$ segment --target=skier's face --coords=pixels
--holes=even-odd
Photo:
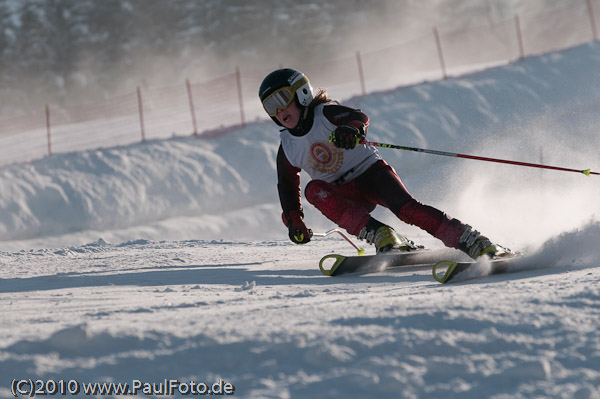
[[[285,127],[289,129],[295,128],[298,124],[300,117],[301,109],[296,105],[296,101],[292,101],[286,108],[277,110],[276,119]]]

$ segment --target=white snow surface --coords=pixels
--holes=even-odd
[[[338,237],[317,238],[303,247],[290,243],[280,218],[274,158],[279,144],[276,125],[266,120],[215,139],[180,137],[120,147],[74,152],[0,168],[0,397],[11,397],[12,379],[75,380],[81,382],[161,383],[166,379],[212,383],[222,380],[235,385],[235,398],[600,398],[600,205],[600,176],[544,170],[385,149],[380,150],[415,197],[473,226],[497,242],[529,256],[507,273],[442,285],[433,280],[430,267],[413,267],[352,276],[326,277],[318,270],[319,257],[331,253],[353,254],[353,248]],[[425,83],[348,99],[344,103],[361,108],[371,117],[370,139],[401,145],[599,171],[600,44],[596,43],[524,60],[459,78]],[[437,249],[441,244],[420,230],[402,223],[387,210],[377,210],[375,214],[418,243]],[[307,225],[317,232],[335,227],[305,201]],[[122,397],[166,397],[140,392]]]

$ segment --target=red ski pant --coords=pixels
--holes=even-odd
[[[314,180],[308,183],[305,190],[305,195],[308,201],[318,209],[329,219],[352,234],[357,235],[370,219],[370,214],[378,204],[389,209],[401,220],[406,223],[417,226],[439,239],[447,246],[456,248],[465,225],[455,219],[451,219],[443,212],[433,207],[421,203],[413,198],[408,192],[393,168],[381,159],[373,165],[363,174],[349,183],[338,185],[320,180]]]

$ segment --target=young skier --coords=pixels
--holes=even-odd
[[[369,216],[378,204],[388,208],[403,222],[418,226],[443,242],[446,246],[459,249],[475,259],[485,254],[493,255],[499,250],[490,240],[469,226],[449,217],[438,209],[422,204],[411,196],[393,168],[382,159],[376,148],[360,143],[365,139],[369,124],[369,117],[359,110],[350,108],[331,100],[322,88],[315,96],[308,78],[301,72],[295,69],[286,68],[273,71],[264,78],[259,90],[259,96],[265,110],[276,124],[283,127],[280,133],[281,142],[277,156],[278,191],[283,212],[282,219],[289,231],[289,238],[299,245],[310,241],[312,233],[305,224],[301,200],[300,171],[305,170],[312,178],[305,188],[305,198],[332,221],[357,237],[375,245],[377,253],[393,249],[408,250],[414,248],[413,244],[388,226]]]

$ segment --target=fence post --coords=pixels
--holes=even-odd
[[[445,65],[441,43],[438,30],[436,26],[435,28],[434,26],[433,31],[436,43],[440,65],[442,72],[442,76],[444,80],[447,79],[446,67]]]
[[[518,15],[516,13],[515,16],[515,25],[517,40],[519,51],[519,59],[523,59],[525,55],[520,24],[520,20]]]
[[[189,79],[186,79],[186,86],[187,90],[190,109],[191,113],[193,128],[193,135],[196,136],[198,135],[197,123],[196,119],[195,110],[192,93],[191,86]]]
[[[45,108],[46,119],[47,135],[47,140],[48,156],[52,156],[51,143],[50,113],[49,105],[46,105]]]
[[[363,69],[361,56],[359,51],[357,51],[356,54],[357,63],[359,75],[360,85],[361,83],[361,89],[362,95],[366,95],[366,91],[364,75]]]
[[[586,0],[588,13],[589,13],[590,21],[592,32],[593,40],[596,41],[598,40],[598,36],[596,26],[594,14],[592,6],[591,0]]]
[[[141,130],[142,143],[143,142],[145,141],[145,128],[144,124],[143,107],[143,103],[142,99],[141,90],[139,86],[137,88],[138,105]]]
[[[241,80],[241,73],[239,67],[236,67],[236,75],[238,94],[239,103],[241,119],[241,126],[244,127],[246,126],[245,119],[243,103],[243,98]]]

